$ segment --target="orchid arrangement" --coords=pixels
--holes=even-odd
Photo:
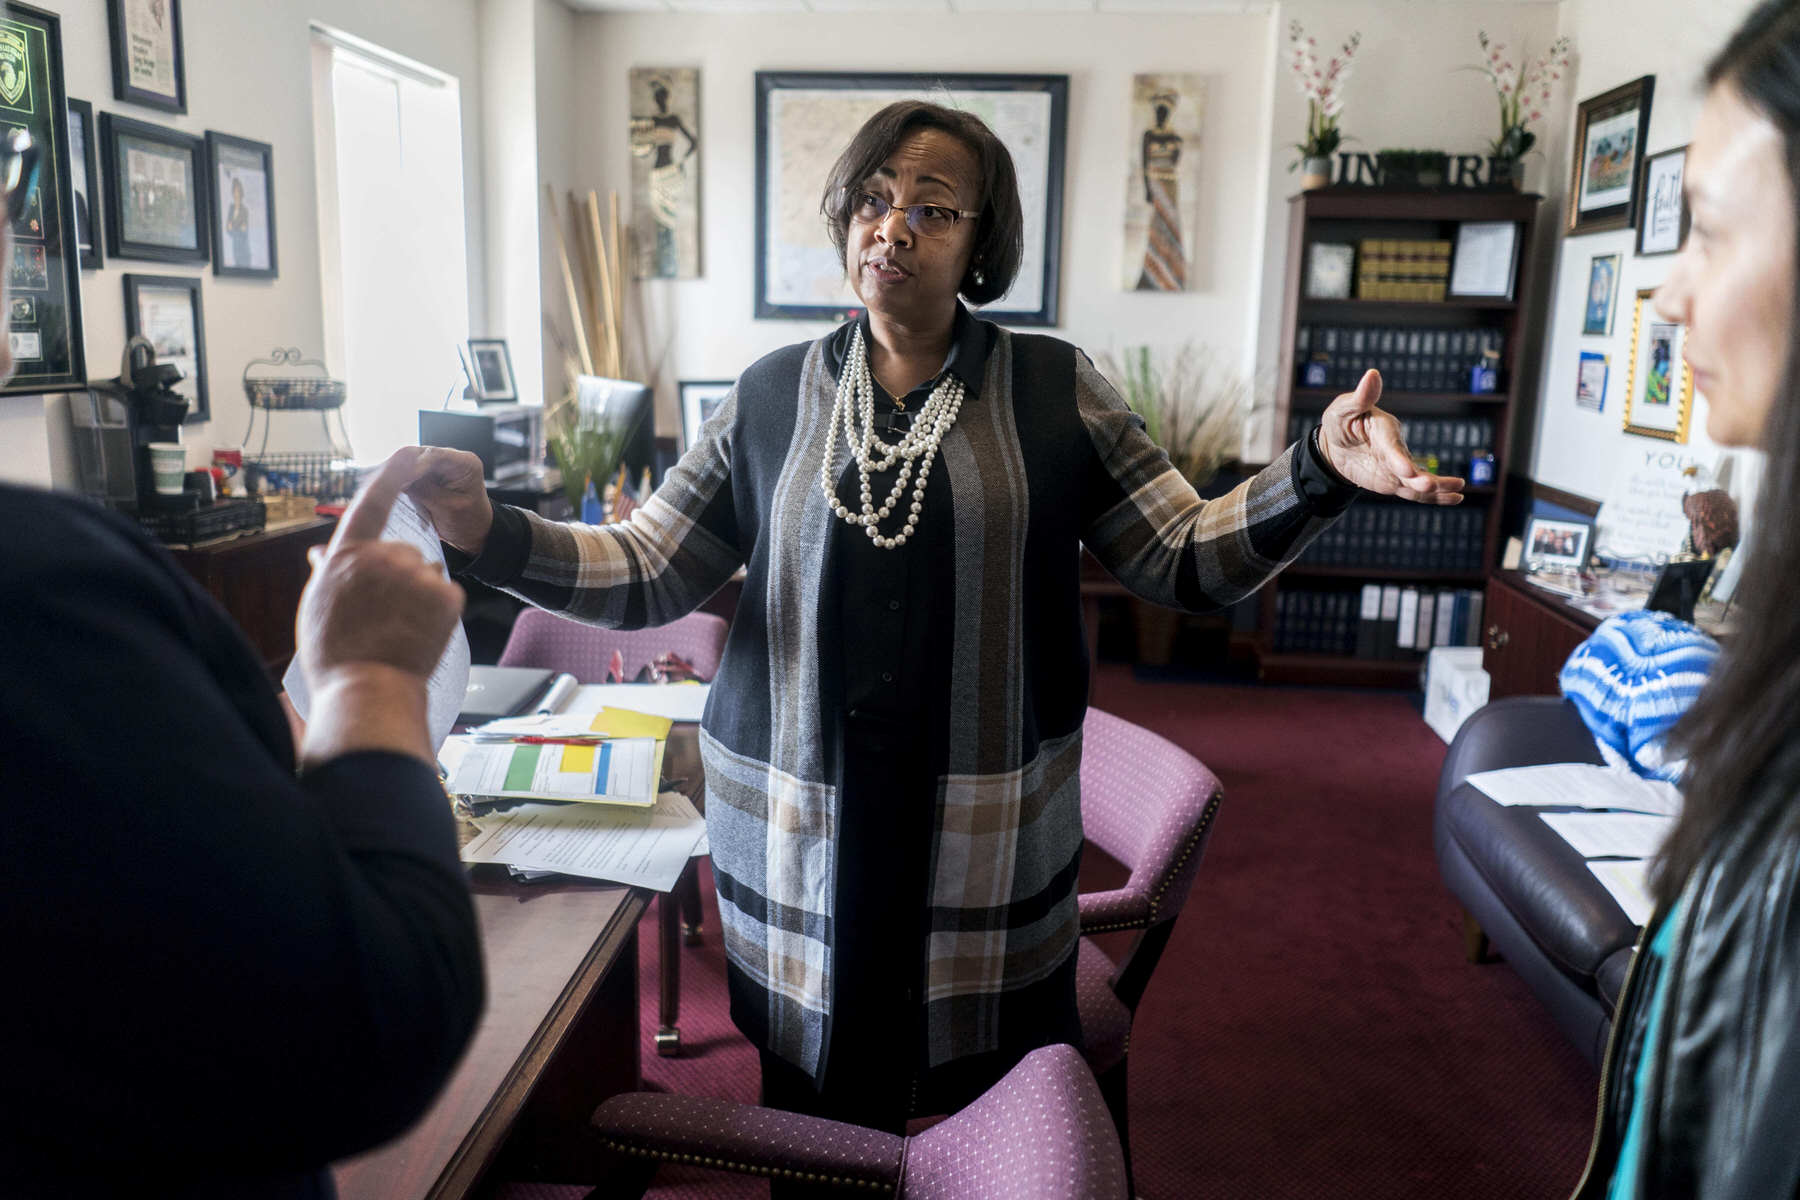
[[[1316,39],[1306,35],[1298,20],[1290,22],[1289,35],[1290,49],[1289,64],[1302,94],[1308,101],[1308,121],[1306,137],[1294,146],[1303,158],[1328,158],[1335,153],[1342,139],[1337,118],[1343,109],[1343,90],[1349,79],[1353,60],[1360,43],[1360,33],[1353,33],[1337,53],[1322,66],[1318,60]]]
[[[1517,65],[1510,58],[1503,43],[1491,42],[1484,30],[1477,35],[1486,60],[1482,63],[1465,69],[1478,70],[1487,75],[1495,87],[1500,111],[1500,135],[1492,144],[1492,153],[1496,158],[1517,159],[1529,151],[1537,137],[1527,126],[1532,122],[1540,120],[1556,83],[1567,69],[1571,43],[1568,37],[1560,37],[1535,59],[1526,62],[1522,54]]]

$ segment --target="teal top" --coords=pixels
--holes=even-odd
[[[1657,1039],[1664,1012],[1671,972],[1664,970],[1658,973],[1658,980],[1650,1005],[1648,1019],[1644,1027],[1643,1042],[1633,1082],[1633,1101],[1625,1135],[1616,1159],[1606,1200],[1628,1200],[1637,1195],[1644,1140],[1644,1128],[1649,1118],[1647,1100],[1651,1054],[1649,1049]],[[1645,952],[1654,963],[1664,962],[1669,956],[1678,922],[1680,905],[1671,908]],[[1646,963],[1639,966],[1640,973],[1652,964]]]

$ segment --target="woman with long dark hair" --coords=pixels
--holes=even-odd
[[[1709,404],[1708,433],[1719,444],[1762,448],[1768,455],[1755,541],[1738,594],[1741,613],[1713,677],[1675,735],[1689,756],[1684,808],[1652,876],[1658,904],[1621,997],[1603,1070],[1599,1125],[1577,1197],[1725,1197],[1763,1200],[1800,1195],[1800,605],[1791,594],[1800,572],[1800,302],[1796,292],[1800,190],[1800,2],[1769,0],[1753,12],[1708,68],[1707,95],[1688,154],[1684,184],[1693,217],[1691,232],[1655,302],[1665,316],[1689,326],[1686,357]]]

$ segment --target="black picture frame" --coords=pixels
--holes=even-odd
[[[1068,75],[761,71],[755,75],[756,131],[756,180],[754,312],[758,319],[842,320],[861,307],[846,285],[832,288],[830,278],[836,258],[822,220],[817,219],[818,196],[834,159],[856,130],[849,126],[833,144],[821,144],[812,116],[795,115],[793,129],[807,133],[806,144],[818,146],[814,160],[790,165],[791,185],[771,163],[771,142],[782,142],[784,119],[775,110],[792,97],[782,93],[831,91],[851,101],[845,119],[856,124],[890,100],[911,97],[969,109],[985,117],[983,101],[997,92],[1016,98],[1043,96],[1042,119],[1033,129],[1030,160],[1012,146],[1023,193],[1045,197],[1041,212],[1033,204],[1026,213],[1026,252],[1019,279],[1009,294],[982,308],[980,315],[1007,325],[1054,326],[1058,322],[1063,191],[1069,80]],[[803,286],[776,277],[770,259],[793,262],[793,247],[816,265]],[[810,220],[805,246],[789,247],[771,232],[784,222],[795,230]],[[790,214],[812,214],[797,221]],[[996,129],[1005,141],[1007,128]]]
[[[158,362],[176,362],[188,377],[176,385],[175,390],[190,398],[190,410],[183,423],[196,424],[210,420],[210,403],[205,348],[204,320],[201,279],[195,276],[171,276],[124,274],[123,278],[127,338],[144,334],[156,346]],[[185,354],[167,340],[164,330],[146,324],[143,319],[145,302],[180,292],[186,297],[190,317],[188,330],[192,335],[192,343]]]
[[[279,273],[272,164],[272,148],[269,144],[209,130],[205,135],[210,211],[212,265],[214,275],[247,278],[276,279]],[[256,196],[246,195],[242,217],[245,223],[241,247],[230,228],[237,205],[233,195],[227,193],[225,177],[234,167],[238,170],[260,174],[261,185]],[[246,256],[255,264],[258,248],[254,239],[259,204],[264,241],[261,266],[238,264]]]
[[[91,103],[69,97],[67,103],[72,177],[71,195],[75,224],[75,244],[79,251],[81,268],[86,270],[98,269],[104,265],[101,231],[100,181],[97,150],[98,137]],[[79,179],[73,176],[78,167],[81,173]]]
[[[1568,200],[1566,232],[1569,236],[1635,227],[1638,217],[1644,166],[1644,145],[1649,129],[1655,77],[1647,75],[1583,101],[1578,105]],[[1632,132],[1629,147],[1609,154],[1605,145],[1627,126]],[[1626,162],[1630,163],[1624,178],[1618,178],[1618,171]],[[1589,196],[1588,185],[1594,185],[1594,194]],[[1616,197],[1616,202],[1601,202]]]
[[[1640,187],[1637,255],[1646,257],[1677,252],[1685,242],[1692,221],[1682,186],[1688,146],[1683,145],[1645,157]]]
[[[484,403],[511,403],[517,401],[517,385],[509,348],[505,338],[469,338],[468,343],[470,365],[473,369],[477,400]]]
[[[36,183],[28,197],[26,214],[13,226],[11,258],[5,265],[14,298],[27,299],[32,325],[19,324],[8,331],[15,374],[0,386],[0,394],[29,394],[81,389],[87,385],[81,306],[79,253],[76,248],[67,108],[58,14],[11,2],[0,15],[0,26],[9,36],[0,47],[0,65],[11,63],[10,78],[0,70],[0,128],[25,128],[42,150]]]
[[[206,146],[201,138],[157,125],[103,112],[99,116],[102,146],[108,252],[115,257],[167,262],[207,262],[210,255]],[[141,235],[150,216],[127,209],[159,203],[153,196],[145,199],[155,181],[131,179],[127,156],[155,147],[172,152],[164,157],[185,159],[185,191],[191,202],[184,224],[185,236],[178,234],[170,241],[147,240]]]
[[[182,35],[182,0],[108,0],[108,12],[114,99],[182,115],[187,112],[185,80],[185,53]],[[172,77],[170,86],[163,90],[133,82],[133,64],[149,61],[145,56],[156,54],[159,40],[164,39]],[[159,7],[166,9],[167,22],[159,28],[155,15]]]
[[[735,385],[736,380],[679,380],[678,388],[683,430],[682,448],[685,452],[696,444],[700,429]]]

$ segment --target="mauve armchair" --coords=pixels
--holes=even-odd
[[[1219,779],[1194,757],[1161,736],[1092,707],[1085,717],[1081,774],[1082,825],[1086,840],[1130,870],[1129,878],[1120,888],[1079,895],[1082,935],[1077,966],[1078,1006],[1087,1058],[1114,1119],[1129,1171],[1130,1155],[1127,1098],[1127,1053],[1134,1014],[1194,882],[1223,792]],[[1117,965],[1093,940],[1091,935],[1140,930]]]
[[[798,1181],[909,1200],[1127,1200],[1124,1161],[1107,1107],[1082,1056],[1069,1045],[1052,1045],[1029,1053],[1000,1081],[963,1110],[916,1135],[904,1137],[838,1122],[711,1098],[647,1093],[620,1094],[602,1104],[592,1120],[605,1144],[615,1152],[637,1158]],[[596,1199],[635,1194],[641,1178],[623,1188],[603,1185],[590,1194]],[[509,1189],[501,1197],[526,1193]]]

